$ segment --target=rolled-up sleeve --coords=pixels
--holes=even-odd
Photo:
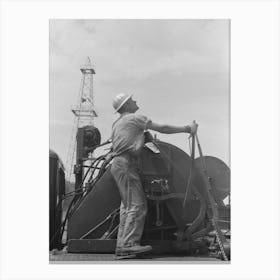
[[[143,115],[135,115],[135,120],[134,118],[135,125],[141,129],[142,130],[146,130],[147,125],[150,121],[151,123],[151,120],[145,116]]]

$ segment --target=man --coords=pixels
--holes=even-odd
[[[120,214],[120,220],[117,239],[116,254],[115,259],[135,258],[139,254],[153,250],[151,246],[141,246],[140,242],[144,227],[145,218],[147,211],[147,203],[139,175],[137,172],[137,159],[144,145],[144,131],[150,129],[162,133],[170,134],[175,133],[195,133],[197,128],[195,124],[188,126],[179,126],[163,125],[155,123],[146,117],[135,113],[139,108],[136,102],[132,99],[132,95],[122,94],[116,96],[112,103],[115,110],[121,115],[114,123],[112,127],[112,146],[114,159],[112,163],[111,170],[112,175],[117,185],[121,197]]]

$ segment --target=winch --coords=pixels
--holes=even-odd
[[[170,193],[170,191],[167,179],[162,179],[162,178],[160,179],[156,179],[148,181],[145,181],[141,184],[143,184],[144,191],[147,197],[148,198],[152,198],[156,196],[161,197],[162,195]]]
[[[228,233],[230,229],[230,205],[225,205],[224,200],[230,193],[230,171],[226,164],[217,158],[203,155],[197,135],[192,137],[192,145],[191,156],[172,144],[153,139],[146,144],[138,160],[139,172],[143,187],[148,203],[148,212],[142,237],[143,243],[152,245],[155,253],[176,252],[191,254],[198,250],[206,250],[210,244],[209,233],[214,232],[216,237],[215,241],[220,254],[225,261],[229,259],[229,250],[224,250],[223,244],[228,240],[223,233],[224,228]],[[70,206],[67,213],[63,229],[67,226],[67,238],[68,252],[76,253],[81,252],[114,252],[118,227],[120,198],[117,187],[110,172],[110,164],[104,155],[92,161],[85,174],[82,183],[86,183],[86,189],[83,185],[75,192],[79,194]],[[195,159],[194,149],[196,143],[199,151],[199,157]],[[211,240],[211,248],[215,247]]]

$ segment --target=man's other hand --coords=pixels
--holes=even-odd
[[[194,135],[195,134],[196,134],[198,126],[198,125],[195,121],[191,124],[190,125],[191,130],[190,134]]]

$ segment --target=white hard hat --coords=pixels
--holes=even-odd
[[[132,93],[131,95],[122,93],[118,94],[114,99],[113,102],[113,106],[115,110],[115,112],[119,112],[118,111],[132,96]]]

